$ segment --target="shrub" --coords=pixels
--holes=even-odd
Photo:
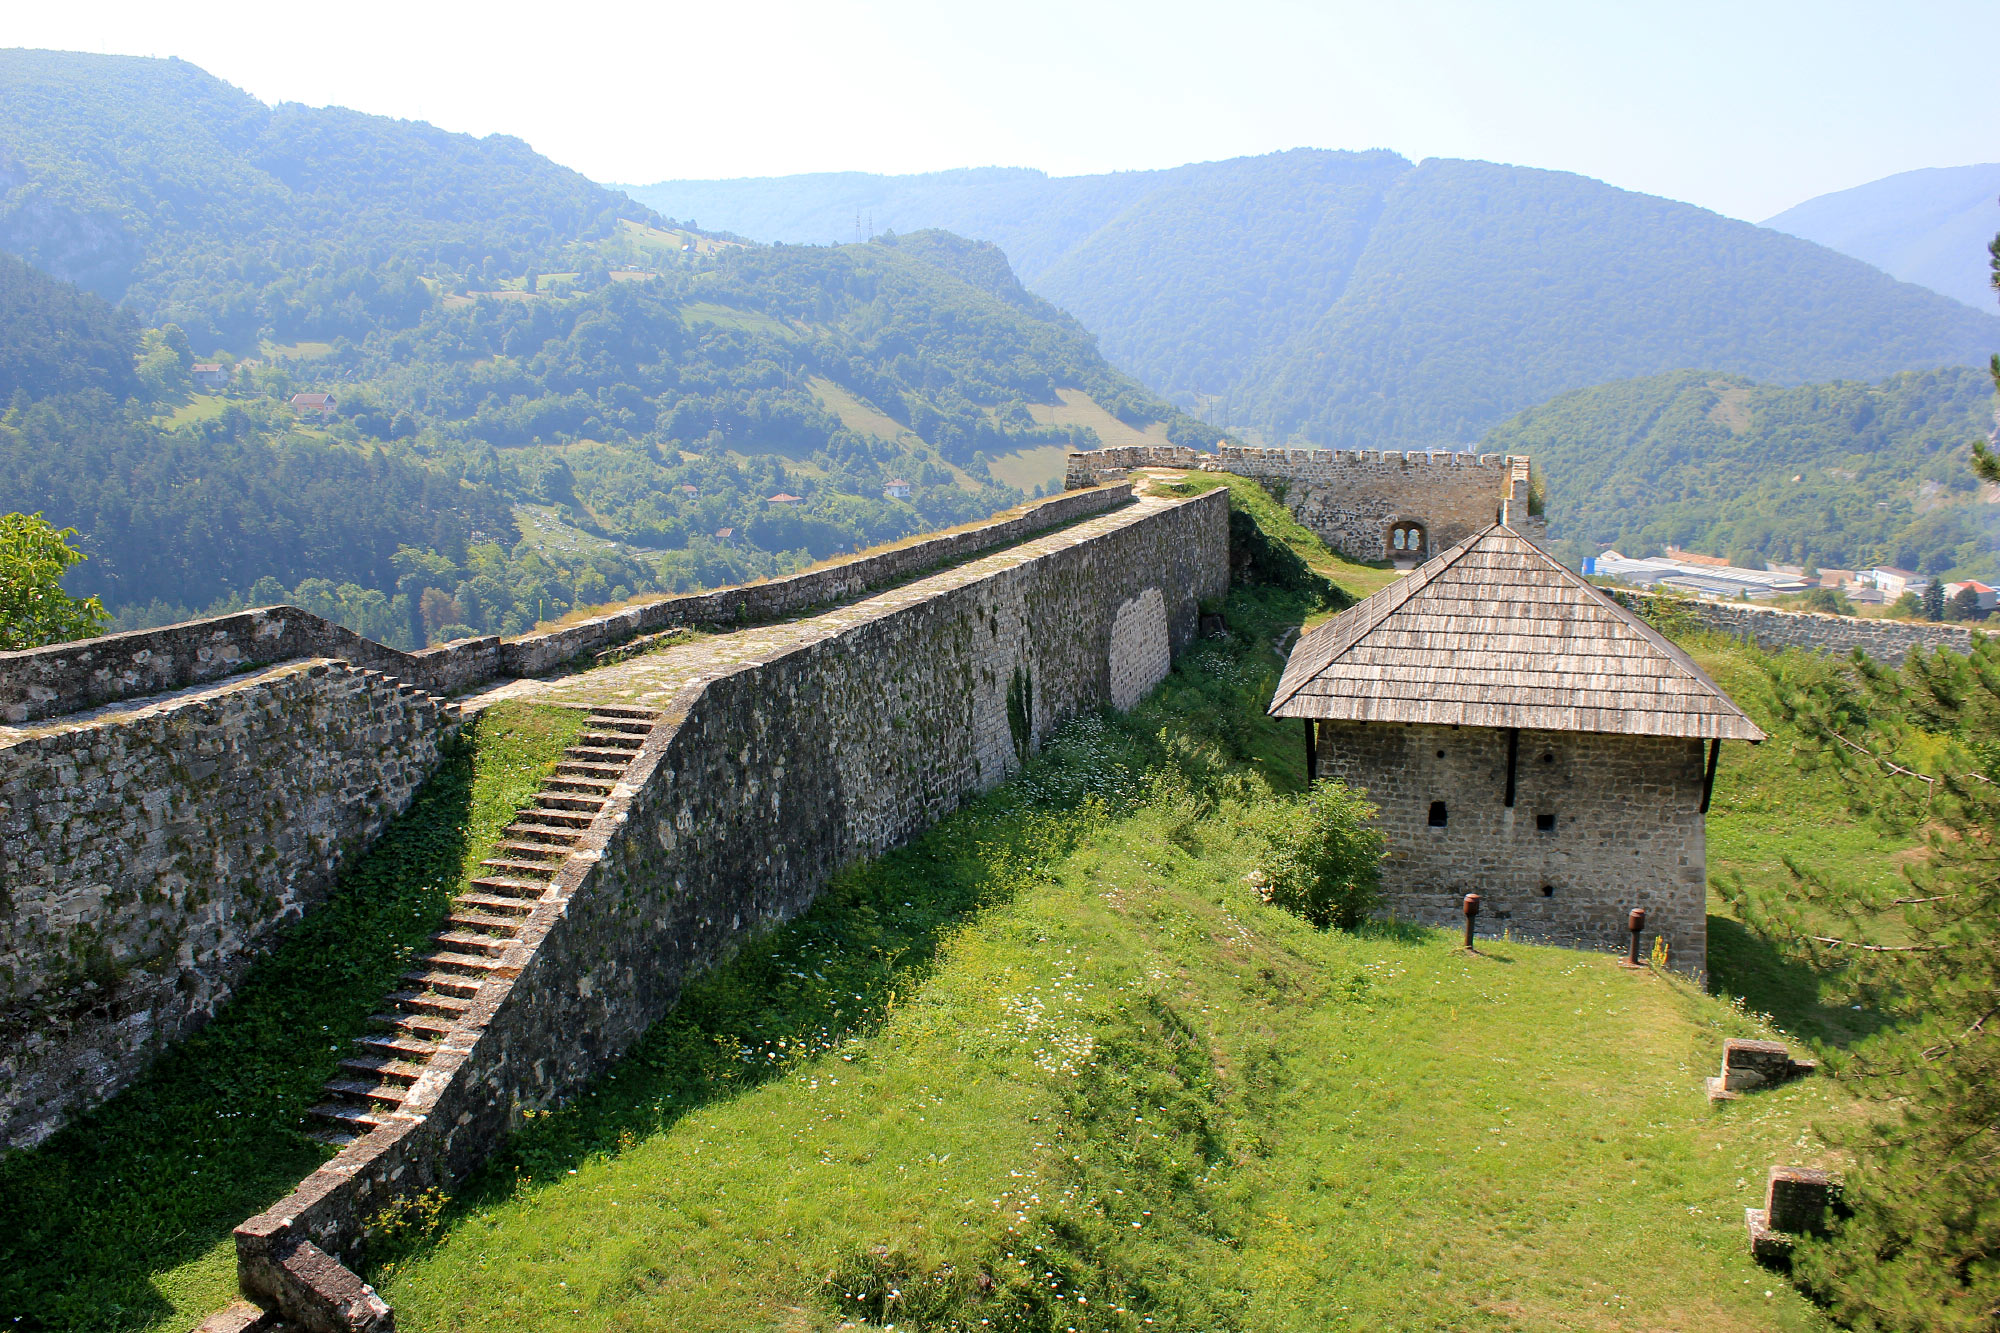
[[[1319,928],[1354,929],[1380,904],[1379,865],[1384,853],[1385,837],[1369,823],[1378,811],[1363,794],[1339,782],[1314,783],[1306,792],[1277,801],[1263,817],[1261,832],[1265,845],[1257,868],[1266,900],[1295,913]]]

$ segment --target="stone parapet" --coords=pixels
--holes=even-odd
[[[122,710],[24,729],[0,729],[0,1070],[0,1148],[28,1146],[131,1081],[170,1042],[205,1023],[230,994],[251,961],[328,892],[341,866],[402,810],[434,767],[457,710],[428,694],[340,661],[307,660]]]
[[[787,615],[855,595],[1129,501],[1130,486],[1113,485],[1052,498],[1007,517],[768,582],[645,603],[571,625],[505,640],[489,635],[407,653],[373,641],[297,607],[278,606],[30,650],[0,653],[0,722],[23,723],[226,678],[249,667],[311,657],[335,658],[382,670],[436,694],[456,694],[503,677],[539,675],[643,633],[683,626],[745,623]]]
[[[1689,598],[1619,589],[1607,589],[1614,599],[1665,627],[1703,629],[1750,641],[1773,653],[1791,648],[1847,655],[1857,649],[1876,661],[1898,665],[1913,647],[1929,650],[1945,648],[1964,655],[1996,632],[1963,624],[1914,622],[1793,611],[1741,603],[1711,602]]]
[[[1231,473],[1262,481],[1308,529],[1347,558],[1368,561],[1421,556],[1443,550],[1502,517],[1505,505],[1515,528],[1538,540],[1543,536],[1539,518],[1529,516],[1529,461],[1526,457],[1453,451],[1387,451],[1363,449],[1301,449],[1221,445],[1213,454],[1179,446],[1127,446],[1069,454],[1065,482],[1072,488],[1095,484],[1136,467],[1170,467]],[[1423,532],[1423,546],[1414,553],[1391,542],[1398,529],[1407,537],[1413,525]]]

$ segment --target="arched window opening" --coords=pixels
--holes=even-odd
[[[1429,826],[1440,828],[1447,826],[1447,808],[1444,801],[1433,801],[1429,806],[1428,822]]]
[[[1389,538],[1391,549],[1395,552],[1417,555],[1421,555],[1426,548],[1426,535],[1423,526],[1417,522],[1397,522],[1390,530]]]

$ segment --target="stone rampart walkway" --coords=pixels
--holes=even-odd
[[[459,702],[468,713],[509,698],[574,707],[624,706],[664,712],[691,687],[773,659],[938,595],[1056,550],[1075,545],[1140,520],[1180,501],[1143,497],[1112,512],[809,617],[709,635],[637,655],[624,661],[562,677],[512,680],[463,697]]]

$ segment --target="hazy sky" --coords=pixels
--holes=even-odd
[[[1005,4],[743,0],[694,4],[251,4],[212,0],[194,6],[81,1],[61,6],[7,6],[0,43],[185,58],[265,100],[344,105],[477,134],[504,132],[599,180],[629,182],[852,169],[892,173],[1000,163],[1069,174],[1164,166],[1300,146],[1395,149],[1409,157],[1459,156],[1570,170],[1756,221],[1811,196],[1912,168],[2000,160],[2000,102],[1989,65],[2000,17],[1993,0],[1597,3],[1355,3],[1012,0]]]

